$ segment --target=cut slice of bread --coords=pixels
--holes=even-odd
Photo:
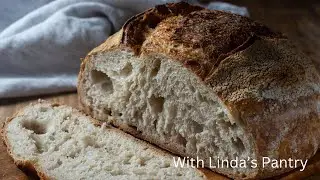
[[[206,166],[210,167],[210,158],[212,158],[211,165],[217,166],[220,159],[232,160],[236,159],[249,160],[246,168],[212,168],[213,170],[233,178],[266,178],[290,171],[290,167],[273,168],[269,165],[263,167],[262,160],[264,156],[273,159],[310,159],[320,147],[320,102],[320,77],[310,59],[296,49],[287,38],[263,25],[245,17],[220,11],[212,11],[181,2],[157,6],[135,16],[128,20],[121,30],[87,55],[83,62],[79,76],[78,91],[84,111],[99,120],[109,122],[136,136],[182,156],[197,157],[206,160]],[[257,160],[257,166],[250,164],[251,160]]]
[[[194,179],[206,179],[205,175],[199,170],[191,167],[187,168],[175,167],[173,161],[174,156],[121,131],[103,124],[101,125],[93,119],[70,107],[41,102],[37,104],[32,104],[19,111],[15,116],[7,120],[4,126],[2,133],[9,152],[17,165],[28,170],[36,172],[41,179],[57,179],[64,180],[87,179]]]

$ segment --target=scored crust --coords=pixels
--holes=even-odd
[[[244,130],[254,138],[255,152],[259,157],[268,156],[272,158],[283,159],[291,158],[296,159],[307,159],[313,156],[319,148],[320,136],[319,104],[320,84],[319,75],[309,58],[296,49],[292,43],[280,33],[276,33],[265,26],[244,17],[219,11],[210,11],[197,6],[193,6],[186,3],[173,3],[155,7],[135,16],[128,20],[121,30],[110,38],[104,43],[90,52],[82,63],[79,78],[78,91],[83,91],[82,86],[83,72],[86,65],[96,54],[117,49],[121,49],[134,52],[136,56],[146,56],[154,54],[162,54],[182,64],[197,76],[216,93],[229,110],[235,120],[245,126]],[[268,177],[280,174],[290,170],[286,169],[275,170],[271,169],[265,170],[259,169],[258,173],[251,177]],[[86,112],[92,115],[92,109],[85,104],[80,94],[80,101]],[[159,146],[166,147],[165,143]]]

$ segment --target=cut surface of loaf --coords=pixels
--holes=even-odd
[[[76,179],[180,179],[205,179],[205,176],[198,170],[194,168],[187,168],[175,167],[173,161],[173,156],[125,133],[117,129],[105,125],[99,126],[96,121],[91,118],[68,106],[61,106],[42,102],[42,103],[30,105],[18,112],[13,118],[8,120],[3,129],[3,136],[10,154],[19,166],[31,169],[36,170],[41,179],[63,179],[67,180]]]
[[[280,168],[262,167],[261,162],[262,156],[274,159],[307,159],[313,156],[319,148],[320,136],[319,103],[320,81],[319,76],[310,60],[298,51],[283,35],[273,32],[268,28],[245,17],[218,11],[212,11],[182,3],[157,6],[131,18],[120,31],[89,53],[83,62],[79,76],[78,91],[83,108],[87,113],[100,120],[109,122],[138,137],[151,142],[180,155],[203,159],[208,167],[210,157],[212,165],[217,166],[218,159],[257,159],[258,168],[252,168],[249,160],[246,168],[214,168],[213,170],[233,178],[262,178],[274,176],[290,170],[290,168]]]

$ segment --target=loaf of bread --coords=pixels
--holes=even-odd
[[[74,180],[86,179],[90,180],[95,179],[103,180],[104,179],[167,179],[179,179],[183,180],[188,179],[207,179],[202,172],[194,168],[183,168],[174,166],[173,156],[168,153],[158,149],[119,130],[105,125],[101,125],[95,120],[70,107],[43,102],[36,104],[30,105],[21,110],[13,117],[8,120],[3,129],[3,136],[9,152],[17,165],[31,172],[36,172],[41,179]]]
[[[104,43],[89,53],[82,63],[78,86],[80,101],[85,112],[102,121],[107,121],[136,136],[182,156],[197,157],[206,161],[206,166],[210,167],[209,158],[212,158],[211,165],[216,166],[219,159],[256,159],[258,166],[254,168],[247,164],[247,168],[211,168],[213,170],[233,178],[264,178],[273,176],[292,170],[288,167],[274,168],[268,165],[262,168],[262,157],[273,159],[308,159],[316,153],[319,147],[320,137],[319,102],[320,82],[319,75],[311,61],[303,54],[282,34],[273,32],[266,26],[242,16],[219,11],[213,11],[182,3],[157,6],[133,17],[127,21],[123,28]]]

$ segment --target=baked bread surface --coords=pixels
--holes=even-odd
[[[10,155],[18,166],[32,174],[37,174],[40,179],[63,179],[67,180],[76,179],[113,179],[117,180],[134,179],[200,179],[207,179],[207,177],[203,172],[207,173],[210,178],[210,173],[189,167],[175,167],[173,160],[174,156],[115,128],[106,125],[83,114],[77,110],[65,105],[52,104],[48,102],[42,101],[42,102],[30,105],[23,108],[12,117],[8,119],[2,131],[2,134]]]
[[[88,114],[103,121],[109,121],[136,136],[147,140],[173,152],[185,156],[201,156],[199,149],[189,152],[171,139],[167,140],[171,135],[162,136],[160,131],[149,132],[145,128],[150,126],[132,122],[120,116],[125,113],[111,106],[119,106],[115,104],[107,105],[107,111],[102,112],[103,98],[88,93],[94,86],[88,73],[95,69],[109,75],[107,71],[103,72],[103,67],[113,60],[119,58],[121,53],[129,53],[128,58],[135,58],[134,62],[149,63],[155,63],[154,59],[161,59],[161,63],[153,66],[162,66],[165,58],[169,65],[180,67],[175,71],[168,71],[168,78],[173,74],[186,70],[189,79],[194,78],[198,80],[191,80],[196,86],[196,92],[204,86],[207,94],[213,95],[227,117],[230,129],[237,125],[241,142],[238,146],[236,139],[234,145],[246,150],[245,155],[249,155],[258,160],[260,166],[262,157],[268,157],[276,159],[307,159],[313,156],[319,148],[320,136],[319,103],[319,75],[311,61],[303,54],[282,34],[274,32],[265,26],[248,18],[224,12],[208,10],[197,6],[192,6],[185,3],[177,3],[157,6],[133,17],[127,21],[123,28],[104,43],[90,52],[83,62],[79,76],[78,91],[80,95],[80,101]],[[274,176],[292,170],[288,168],[274,169],[270,167],[260,168],[246,170],[212,169],[233,178],[262,178]],[[183,125],[175,124],[175,133]],[[192,139],[188,137],[184,145],[188,146]],[[204,148],[214,150],[211,145]],[[195,137],[198,132],[190,131]],[[227,132],[220,137],[229,136]],[[201,98],[197,101],[208,101]],[[162,86],[170,86],[165,82]],[[182,137],[189,136],[182,133]],[[109,66],[113,66],[117,69],[111,62]],[[109,115],[114,117],[111,121]],[[208,127],[200,123],[204,128]],[[203,159],[209,158],[204,155]],[[94,105],[97,101],[99,105]]]

